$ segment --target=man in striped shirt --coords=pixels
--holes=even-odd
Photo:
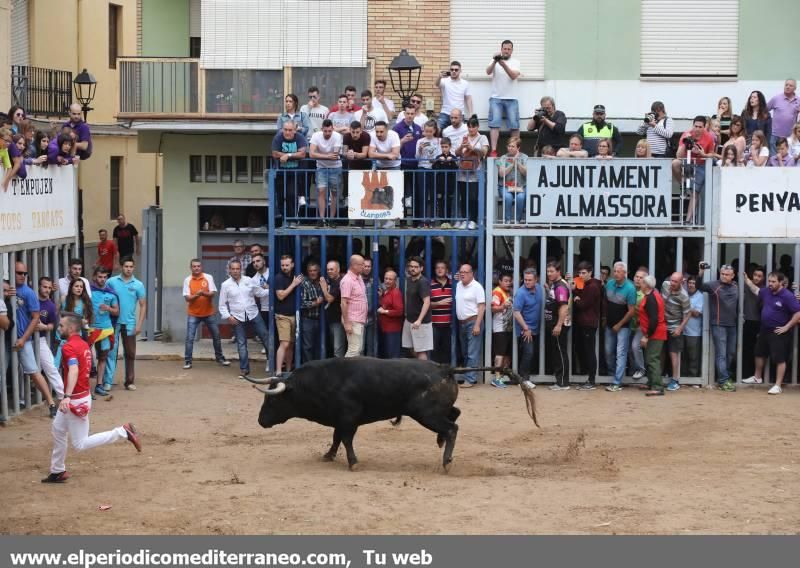
[[[342,322],[347,338],[347,351],[344,357],[357,357],[363,353],[364,335],[364,330],[367,319],[368,306],[365,285],[361,276],[364,266],[364,257],[355,254],[350,257],[349,270],[342,278],[340,283]]]
[[[325,292],[327,292],[327,282],[320,277],[321,269],[319,263],[312,261],[307,264],[307,278],[303,280],[301,291],[301,307],[302,362],[319,359],[321,355],[320,324],[320,306],[325,303]]]
[[[671,118],[667,117],[664,104],[660,101],[654,101],[651,106],[651,112],[646,115],[646,120],[641,124],[637,130],[637,134],[646,136],[647,141],[651,149],[651,154],[653,158],[660,158],[671,157],[669,150],[669,142],[673,136],[674,130],[673,122]]]
[[[448,267],[446,262],[440,260],[435,263],[434,272],[435,276],[430,285],[430,301],[432,317],[433,337],[433,344],[432,359],[436,362],[442,364],[451,364],[452,311],[453,303],[452,282],[447,273]]]

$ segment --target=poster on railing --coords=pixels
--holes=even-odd
[[[528,161],[526,197],[527,222],[533,224],[603,224],[636,225],[667,224],[671,223],[671,192],[672,174],[669,160],[659,159],[615,159],[607,160],[574,158],[532,160]]]
[[[401,219],[405,216],[403,203],[404,193],[404,172],[397,170],[373,170],[369,171],[350,171],[348,181],[348,219],[363,220],[378,220]]]
[[[776,168],[721,168],[721,179],[718,204],[719,218],[716,234],[720,237],[800,238],[800,168]]]
[[[0,246],[24,244],[66,238],[72,238],[76,236],[75,183],[74,178],[76,171],[73,166],[58,166],[52,165],[48,167],[32,166],[27,167],[27,176],[24,180],[17,177],[12,178],[6,187],[0,187]],[[0,176],[4,175],[6,170],[0,168]]]

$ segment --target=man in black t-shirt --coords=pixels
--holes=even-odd
[[[328,286],[328,290],[325,296],[327,303],[325,314],[329,333],[331,336],[334,356],[339,358],[344,357],[347,350],[347,339],[342,321],[340,284],[341,278],[341,269],[340,264],[337,260],[332,260],[327,263],[326,270]]]
[[[275,307],[275,323],[278,333],[279,345],[276,355],[276,373],[281,374],[284,361],[286,373],[291,371],[292,365],[293,347],[295,339],[296,325],[295,313],[296,307],[297,290],[304,280],[302,275],[294,275],[294,261],[290,255],[283,255],[280,260],[281,270],[276,276],[273,284],[276,296]]]
[[[418,257],[412,256],[407,262],[407,271],[408,277],[406,281],[405,300],[405,318],[402,337],[402,347],[412,349],[417,359],[428,359],[428,352],[433,350],[433,333],[430,306],[430,281],[422,275],[423,261]]]
[[[138,255],[140,243],[137,229],[131,224],[127,222],[124,215],[119,215],[117,218],[118,225],[113,230],[113,239],[119,252],[120,259],[130,256],[132,257]]]

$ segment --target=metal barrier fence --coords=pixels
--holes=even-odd
[[[59,275],[67,275],[69,259],[75,255],[76,247],[74,240],[59,240],[30,248],[0,252],[0,272],[4,280],[4,300],[6,291],[6,279],[9,286],[15,287],[15,262],[20,261],[25,263],[28,269],[27,282],[38,295],[38,281],[41,276],[48,276],[52,278],[56,289]],[[17,337],[16,324],[11,332],[0,330],[0,421],[4,421],[42,402],[41,393],[31,387],[31,383],[22,372],[17,351],[11,348]],[[9,318],[16,322],[17,303],[16,296],[11,295],[10,302]],[[38,331],[33,334],[33,345],[37,361],[39,360],[40,336]]]

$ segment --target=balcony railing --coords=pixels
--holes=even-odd
[[[185,58],[152,58],[126,57],[117,59],[120,76],[120,105],[119,118],[224,118],[245,118],[249,119],[274,117],[283,110],[283,70],[234,70],[200,69],[199,59]]]
[[[68,71],[28,66],[11,65],[11,81],[12,97],[15,104],[24,108],[28,115],[64,117],[68,115],[68,108],[72,101],[72,72]]]

